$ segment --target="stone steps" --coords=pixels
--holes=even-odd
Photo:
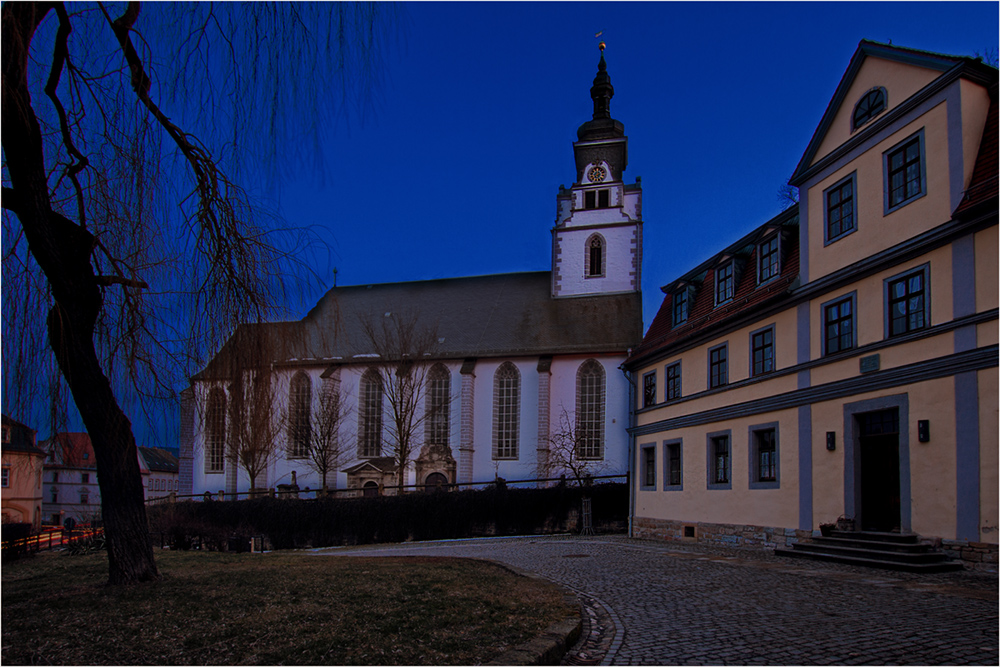
[[[829,561],[890,570],[927,573],[953,571],[965,569],[960,562],[952,560],[943,552],[914,534],[887,533],[864,531],[832,531],[829,535],[818,537],[786,547],[779,547],[774,550],[777,556]]]

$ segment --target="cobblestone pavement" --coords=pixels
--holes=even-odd
[[[315,550],[322,555],[438,555],[489,559],[540,575],[572,589],[580,598],[584,614],[584,636],[563,663],[568,664],[908,664],[1000,664],[998,641],[998,583],[996,574],[967,572],[918,575],[807,561],[780,559],[762,550],[714,548],[630,539],[620,536],[579,537],[566,535],[432,542]]]

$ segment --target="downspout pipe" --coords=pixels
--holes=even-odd
[[[636,490],[634,464],[635,466],[635,446],[636,438],[634,433],[636,421],[636,412],[635,408],[636,390],[633,373],[626,369],[624,363],[620,367],[628,384],[628,398],[629,402],[628,415],[628,486],[629,500],[628,523],[628,538],[634,537],[634,530],[633,523],[635,511]],[[631,356],[631,349],[628,354]]]

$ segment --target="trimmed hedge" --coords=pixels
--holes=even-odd
[[[415,493],[406,495],[348,499],[286,500],[267,498],[234,501],[188,502],[169,505],[161,504],[149,508],[151,531],[168,535],[173,548],[188,548],[195,536],[208,548],[224,549],[232,536],[263,535],[274,549],[331,546],[491,536],[540,534],[581,530],[580,509],[584,494],[592,499],[592,518],[595,531],[616,532],[623,530],[627,520],[627,485],[609,482],[582,489],[563,485],[547,488],[525,489],[492,486],[481,490]]]

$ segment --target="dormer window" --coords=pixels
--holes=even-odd
[[[886,109],[886,90],[880,86],[869,91],[860,99],[855,107],[852,119],[852,131],[856,130],[868,122],[873,118]]]
[[[585,209],[609,208],[610,204],[610,189],[602,189],[600,190],[592,190],[584,192],[584,197]]]
[[[758,284],[761,284],[777,276],[780,271],[779,235],[777,234],[762,242],[758,247]]]
[[[673,322],[674,326],[684,323],[687,319],[688,311],[688,302],[686,290],[682,290],[673,294]]]
[[[732,299],[734,292],[734,262],[730,261],[716,269],[715,276],[715,296],[716,306]]]

